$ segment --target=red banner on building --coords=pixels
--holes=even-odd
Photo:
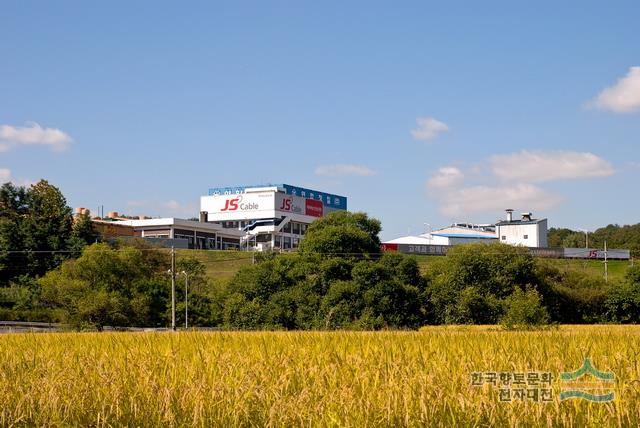
[[[323,215],[323,205],[322,201],[318,200],[310,199],[305,199],[305,213],[307,216],[322,217]]]

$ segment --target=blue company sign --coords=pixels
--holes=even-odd
[[[209,195],[217,195],[224,194],[231,195],[244,193],[247,189],[259,187],[278,187],[284,189],[285,193],[289,195],[322,201],[325,207],[342,210],[347,210],[347,199],[346,197],[319,191],[291,185],[287,184],[264,184],[262,185],[236,186],[212,188],[209,189]]]

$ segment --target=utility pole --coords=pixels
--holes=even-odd
[[[173,331],[176,331],[176,285],[175,283],[176,277],[175,268],[176,270],[175,255],[175,250],[173,245],[171,248],[171,291],[172,313],[172,322],[171,326]]]
[[[185,271],[180,272],[185,275],[185,329],[188,329],[188,273]]]
[[[604,246],[604,270],[605,282],[608,283],[608,260],[607,243],[605,239]]]

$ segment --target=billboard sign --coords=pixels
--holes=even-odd
[[[263,218],[274,217],[275,213],[274,206],[274,196],[273,192],[263,192],[259,193],[250,193],[231,195],[223,195],[203,196],[201,199],[201,211],[207,211],[209,216],[210,221]]]
[[[246,191],[242,193],[219,193],[201,197],[201,211],[208,212],[208,221],[229,221],[277,218],[284,216],[292,216],[295,221],[309,222],[316,218],[322,217],[327,214],[342,209],[337,206],[341,204],[346,205],[346,198],[342,198],[340,203],[336,203],[336,198],[331,195],[323,194],[323,195],[312,193],[306,189],[290,189],[299,193],[303,193],[307,196],[290,194],[283,191],[272,188],[255,191]]]
[[[284,215],[291,214],[297,214],[304,215],[304,199],[279,192],[275,193],[275,198],[276,204],[275,209],[280,212]]]
[[[305,215],[316,217],[323,217],[323,205],[322,201],[318,200],[309,199],[305,199]]]

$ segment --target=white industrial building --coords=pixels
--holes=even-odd
[[[458,224],[453,225],[437,230],[424,235],[432,245],[456,245],[473,243],[478,242],[490,242],[497,239],[492,226],[486,225]]]
[[[513,209],[507,209],[507,219],[500,221],[495,225],[496,229],[496,235],[501,242],[507,244],[538,248],[547,247],[548,243],[547,238],[547,219],[536,219],[532,218],[532,214],[529,212],[522,213],[520,219],[513,219]]]
[[[501,220],[494,224],[455,223],[450,226],[416,236],[406,236],[383,242],[388,249],[398,245],[420,246],[425,245],[439,245],[448,246],[481,242],[492,242],[497,241],[507,244],[538,248],[547,246],[547,219],[533,219],[531,213],[523,213],[521,219],[513,220],[513,209],[507,209],[507,220]]]

